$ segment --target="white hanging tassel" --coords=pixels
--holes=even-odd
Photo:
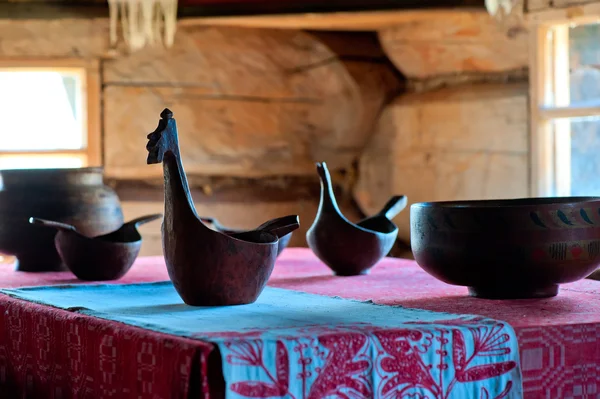
[[[139,50],[147,44],[154,44],[162,38],[162,41],[166,47],[171,47],[174,41],[177,22],[177,0],[108,0],[110,17],[110,42],[112,47],[116,46],[118,39],[117,26],[120,19],[123,39],[131,51]]]
[[[527,31],[524,14],[524,0],[485,0],[486,9],[491,16],[497,21],[498,25],[505,33],[509,37],[514,37],[519,34]]]
[[[162,12],[162,19],[164,22],[164,36],[163,41],[167,48],[173,45],[177,22],[177,0],[160,0],[158,6]]]
[[[485,0],[485,5],[488,13],[497,19],[504,19],[513,16],[522,17],[524,9],[524,0]]]

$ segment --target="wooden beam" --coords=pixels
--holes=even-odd
[[[28,2],[6,3],[0,2],[0,19],[19,20],[40,19],[45,20],[79,18],[108,18],[108,2],[86,4],[82,2],[76,5],[63,2],[59,3],[40,3]]]
[[[484,11],[478,12],[471,12],[459,10],[447,10],[436,13],[423,11],[415,13],[407,20],[395,23],[393,27],[378,30],[378,34],[383,49],[400,72],[412,79],[422,79],[446,75],[470,73],[496,73],[517,70],[528,66],[528,35],[524,32],[517,32],[511,37],[501,29],[497,22]]]
[[[551,66],[549,54],[550,45],[548,28],[540,26],[533,29],[530,38],[530,50],[529,54],[530,60],[529,96],[530,104],[530,140],[529,151],[530,163],[529,178],[530,196],[535,197],[541,197],[550,195],[554,181],[553,170],[553,143],[551,133],[551,125],[540,116],[540,108],[545,106],[547,88],[547,83],[551,77]]]
[[[271,202],[282,202],[308,200],[318,201],[320,194],[320,183],[315,173],[315,177],[288,177],[255,179],[188,176],[192,196],[195,202],[209,203],[228,202],[260,203]],[[152,202],[164,202],[163,180],[125,180],[105,179],[106,183],[115,189],[121,201]],[[335,185],[336,196],[343,196],[341,185]],[[343,182],[338,178],[339,183]]]
[[[554,106],[561,107],[567,107],[570,103],[570,92],[569,49],[569,26],[563,24],[553,29],[553,41],[552,46],[553,50],[552,65],[553,74]],[[553,121],[554,145],[554,154],[555,194],[558,196],[567,196],[571,195],[571,125],[569,119],[558,119]]]
[[[546,120],[555,119],[573,118],[582,117],[595,117],[600,116],[600,105],[596,106],[574,107],[549,107],[545,108],[545,107],[540,108],[539,113],[540,117]]]
[[[395,10],[373,11],[334,12],[324,13],[308,13],[288,14],[211,17],[191,17],[179,19],[179,26],[229,26],[263,28],[292,29],[321,30],[355,30],[377,30],[403,23],[411,23],[424,17],[430,18],[438,16],[442,18],[451,17],[465,10],[457,10],[450,8],[438,8],[423,10]],[[472,8],[471,11],[485,13],[485,8]]]
[[[576,5],[562,8],[548,8],[529,12],[526,16],[526,20],[528,24],[537,25],[543,25],[548,26],[563,23],[595,23],[600,21],[600,2],[594,2],[592,3]]]
[[[276,11],[254,7],[246,10],[239,5],[218,8],[202,7],[180,7],[178,26],[226,26],[289,29],[360,31],[376,30],[402,23],[409,23],[416,19],[434,17],[438,15],[442,18],[450,17],[462,11],[486,12],[482,1],[475,0],[457,1],[451,2],[427,1],[422,4],[405,3],[399,6],[396,0],[394,9],[373,9],[377,4],[373,4],[359,9],[336,11],[325,11],[317,9],[313,12],[306,12],[311,8],[292,9],[288,11],[281,7]],[[41,19],[45,20],[79,18],[84,19],[108,18],[108,8],[106,3],[93,3],[75,6],[66,2],[52,3],[42,3],[21,2],[17,3],[0,3],[0,19],[23,20]],[[422,7],[431,2],[430,8]]]
[[[483,0],[399,0],[339,0],[326,2],[319,0],[303,0],[301,1],[258,1],[254,2],[234,1],[218,1],[206,2],[181,1],[178,11],[179,22],[185,25],[212,25],[258,27],[271,27],[293,29],[373,30],[381,26],[389,26],[398,18],[404,21],[411,17],[411,12],[427,12],[431,10],[450,10],[456,8],[464,9],[469,8],[485,11]],[[40,2],[29,0],[22,0],[17,2],[0,3],[0,19],[54,19],[77,18],[108,18],[108,4],[103,0],[85,0],[77,1],[57,0]],[[398,16],[406,12],[410,14]]]
[[[286,14],[309,14],[342,13],[355,12],[360,13],[372,11],[399,10],[423,10],[437,8],[455,8],[464,7],[485,9],[484,0],[330,0],[326,1],[320,0],[258,0],[254,1],[244,0],[187,0],[180,0],[178,13],[180,17],[245,16],[273,15],[277,17]]]

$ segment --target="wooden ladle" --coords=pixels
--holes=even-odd
[[[212,226],[216,230],[224,233],[230,235],[243,232],[243,230],[239,229],[234,229],[228,228],[220,224],[215,218],[209,217],[200,217],[201,221]],[[279,256],[283,250],[287,247],[293,233],[291,232],[279,238],[278,244],[277,255]]]
[[[119,229],[107,234],[94,237],[88,237],[78,232],[74,226],[68,224],[31,217],[29,223],[51,227],[59,230],[55,237],[55,246],[63,262],[73,273],[78,279],[90,281],[102,281],[119,279],[128,272],[139,253],[143,239],[137,229],[139,225],[161,218],[163,214],[154,214],[134,219],[122,225]]]
[[[196,306],[221,306],[247,304],[256,301],[272,272],[277,255],[279,238],[283,237],[299,227],[298,216],[292,215],[272,220],[251,231],[230,233],[214,230],[205,225],[197,214],[181,159],[176,122],[171,111],[166,109],[162,112],[157,128],[147,136],[148,164],[163,163],[165,189],[165,216],[162,226],[162,235],[165,261],[170,278],[177,292],[186,304]]]
[[[403,196],[394,196],[386,204],[380,212],[355,224],[346,219],[339,209],[334,194],[330,175],[325,162],[317,163],[317,170],[321,180],[321,196],[318,211],[315,219],[306,236],[308,244],[317,257],[333,270],[336,275],[347,276],[365,274],[382,258],[388,254],[395,242],[398,232],[397,226],[390,220],[405,208],[407,204],[407,198]]]

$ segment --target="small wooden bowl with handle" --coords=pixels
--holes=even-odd
[[[139,253],[143,239],[137,229],[139,225],[161,218],[163,214],[154,214],[137,218],[122,225],[119,229],[107,234],[94,237],[88,237],[78,232],[73,225],[31,217],[30,223],[54,228],[59,230],[55,237],[55,246],[63,262],[78,279],[89,281],[100,281],[115,280],[122,277],[128,272]]]

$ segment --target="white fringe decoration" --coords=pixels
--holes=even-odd
[[[511,16],[515,16],[519,18],[523,18],[524,4],[524,0],[485,0],[485,5],[487,10],[489,14],[498,19],[506,19]]]
[[[173,45],[177,22],[176,20],[177,12],[177,0],[108,0],[110,16],[110,42],[112,47],[116,46],[118,39],[117,26],[120,18],[122,35],[125,42],[131,51],[139,50],[148,44],[155,44],[162,39],[162,41],[167,48]]]
[[[505,33],[507,37],[512,38],[528,31],[528,27],[526,23],[524,11],[525,7],[524,0],[485,0],[486,8],[488,12],[497,22],[498,27]]]

